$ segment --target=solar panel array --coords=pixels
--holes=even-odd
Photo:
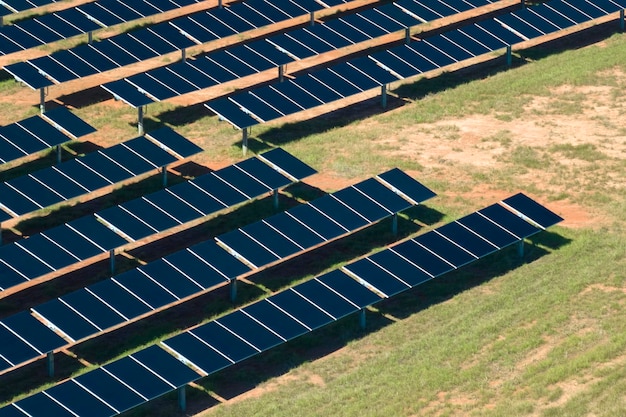
[[[314,170],[279,147],[261,155],[162,190],[106,209],[7,245],[0,247],[0,290],[5,290],[118,248],[135,241],[217,212],[278,189],[313,174]]]
[[[30,117],[19,122],[4,126],[0,126],[0,163],[6,163],[62,144],[96,131],[95,129],[64,107],[59,107],[43,114]]]
[[[407,44],[371,53],[366,57],[357,58],[294,78],[210,101],[205,106],[238,128],[242,129],[354,95],[391,82],[411,77],[537,37],[563,29],[622,10],[626,7],[626,0],[604,0],[600,2],[581,0],[554,0],[527,8]]]
[[[169,128],[165,127],[154,132],[86,155],[30,174],[0,183],[0,206],[14,218],[97,190],[165,166],[174,162],[202,151],[202,149]]]
[[[113,416],[208,375],[354,313],[388,297],[442,275],[532,235],[562,220],[559,216],[521,193],[432,231],[394,246],[266,298],[203,325],[196,327],[149,347],[0,409],[0,416],[48,416],[52,410],[58,410],[59,416],[79,415],[89,405],[89,415],[95,417]],[[527,223],[523,218],[536,219],[540,224]],[[504,205],[517,209],[511,213]]]
[[[139,103],[146,104],[154,100],[161,101],[180,95],[208,88],[219,84],[265,71],[298,60],[307,58],[370,40],[411,27],[431,19],[436,19],[489,4],[490,0],[475,0],[471,3],[460,0],[455,0],[444,3],[434,2],[427,9],[426,2],[404,1],[384,4],[340,17],[309,27],[301,28],[244,44],[209,53],[195,60],[188,60],[142,73],[102,85],[103,88],[122,100],[137,107]],[[186,33],[191,31],[180,23],[173,21]],[[138,92],[147,96],[148,98],[136,97]],[[205,42],[211,39],[199,37],[201,41]]]
[[[8,12],[4,12],[0,15],[4,16],[13,13],[17,13],[41,7],[61,1],[62,0],[4,0],[0,0],[0,7],[5,8]]]
[[[228,242],[229,246],[225,249],[212,240],[201,243],[117,276],[63,296],[32,309],[39,319],[33,326],[40,328],[48,326],[73,342],[94,336],[107,329],[133,321],[145,315],[234,280],[254,269],[265,267],[351,233],[382,219],[433,197],[433,192],[400,170],[394,169],[314,201],[217,237],[217,242]],[[23,343],[15,338],[0,346],[0,356],[11,356],[11,352],[21,351]],[[37,359],[43,352],[27,350],[21,357],[24,361]],[[17,365],[14,361],[0,366],[1,372]],[[266,257],[268,253],[278,255]]]
[[[301,1],[284,0],[278,1],[251,0],[230,4],[226,7],[212,9],[115,36],[90,44],[80,46],[41,57],[5,66],[6,70],[18,80],[35,89],[100,73],[187,48],[194,45],[237,34],[282,20],[307,14],[330,6],[313,0]],[[102,0],[77,7],[78,19],[85,14],[91,16],[103,26],[115,24],[115,17],[101,4],[114,2],[118,5],[113,9],[117,12],[134,10],[135,6],[116,0]],[[15,51],[3,46],[0,37],[0,52]],[[161,2],[170,4],[170,0],[158,0],[159,6],[166,11]],[[342,1],[332,1],[330,5],[342,4]],[[186,0],[185,5],[192,4],[192,0]]]
[[[172,10],[197,3],[198,0],[98,0],[67,9],[25,20],[18,21],[13,24],[0,27],[0,55],[6,55],[36,47],[100,29]]]

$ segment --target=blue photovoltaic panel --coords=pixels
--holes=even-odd
[[[458,268],[479,258],[476,257],[439,234],[433,233],[427,233],[413,239],[413,241],[418,243],[447,261],[453,265]]]
[[[102,253],[103,249],[94,242],[90,242],[89,238],[80,234],[67,225],[63,225],[47,230],[41,234],[55,242],[80,259],[83,260],[87,259]]]
[[[266,222],[261,221],[248,225],[242,228],[245,233],[270,250],[282,259],[303,250],[303,247],[299,246],[290,239],[290,235],[282,234],[271,227]]]
[[[317,280],[326,286],[330,288],[353,304],[360,308],[364,308],[381,300],[381,297],[359,284],[344,272],[339,270],[334,270],[318,277]]]
[[[292,339],[308,332],[307,328],[296,320],[265,300],[243,308],[242,311],[249,315],[256,320],[267,327],[286,340]]]
[[[275,346],[284,342],[284,339],[264,326],[260,324],[241,311],[239,310],[215,320],[218,322],[229,329],[229,330],[243,338],[259,350],[263,351]]]
[[[112,408],[72,381],[49,388],[45,391],[47,395],[51,397],[57,401],[77,415],[88,415],[91,417],[108,417],[116,413]]]
[[[134,392],[116,378],[105,371],[101,367],[74,378],[75,381],[101,399],[112,406],[119,411],[126,410],[139,404],[145,401],[138,393]]]
[[[207,108],[217,114],[221,118],[226,120],[239,129],[244,129],[259,124],[260,122],[242,111],[237,105],[227,98],[215,100],[205,104]]]
[[[211,259],[203,260],[196,255],[189,248],[167,256],[165,260],[169,263],[188,276],[205,289],[209,289],[227,282],[229,276],[219,272],[216,268],[210,266],[209,262],[214,262],[216,259]],[[225,259],[229,259],[225,251],[221,256]]]
[[[52,267],[56,269],[62,268],[64,266],[79,261],[80,259],[72,255],[42,235],[34,235],[26,239],[14,243],[25,250],[26,250]]]
[[[291,289],[289,289],[268,297],[267,301],[275,305],[287,313],[312,330],[323,326],[332,322],[334,318],[301,296]]]
[[[400,212],[411,207],[412,204],[400,196],[395,192],[374,179],[369,179],[353,185],[353,187],[363,193],[390,212],[395,213]],[[415,201],[420,204],[425,200],[423,199]]]
[[[2,324],[16,333],[30,344],[35,349],[42,353],[46,353],[54,350],[66,344],[63,339],[27,312],[21,312],[2,319]]]
[[[498,248],[481,237],[457,223],[453,222],[436,229],[436,233],[440,234],[453,241],[460,246],[467,250],[474,255],[478,257],[483,257],[498,250]]]
[[[423,185],[398,168],[395,168],[377,176],[380,179],[389,186],[392,190],[396,190],[408,197],[415,202],[423,202],[437,195],[434,192]]]
[[[335,319],[339,319],[359,310],[356,306],[327,287],[317,280],[313,279],[297,286],[294,289],[297,293],[329,314]]]
[[[272,188],[267,186],[253,176],[241,170],[234,165],[234,166],[227,167],[214,172],[214,175],[226,182],[245,195],[251,197],[261,195],[270,191],[272,191]]]
[[[154,281],[136,269],[124,273],[113,278],[120,285],[140,298],[153,309],[156,309],[178,300],[178,298],[166,290]]]
[[[334,196],[327,195],[310,202],[309,204],[347,229],[353,230],[369,224],[369,220],[358,213],[358,208],[353,209]],[[315,224],[308,224],[309,227],[315,228]]]
[[[478,234],[500,249],[518,241],[519,239],[484,217],[477,213],[473,213],[456,221],[477,234]]]
[[[218,352],[189,332],[186,332],[160,342],[169,349],[173,350],[177,354],[182,357],[185,363],[190,363],[207,374],[210,374],[232,364],[234,362]]]
[[[41,392],[20,400],[19,407],[23,410],[30,416],[37,416],[44,415],[43,412],[45,409],[45,417],[74,417],[74,415],[49,397]]]
[[[180,387],[185,385],[198,379],[199,375],[188,367],[160,348],[156,346],[151,346],[133,354],[132,357],[163,378],[175,387]]]
[[[42,118],[50,120],[53,124],[57,126],[62,130],[68,133],[74,138],[78,138],[94,132],[97,130],[79,117],[75,115],[65,107],[58,107],[54,109],[48,110],[42,114]]]
[[[297,206],[289,210],[289,215],[300,222],[310,227],[318,234],[326,240],[331,240],[346,233],[348,230],[307,204],[301,206]]]
[[[172,228],[183,223],[173,216],[166,212],[166,209],[163,209],[152,204],[149,201],[142,197],[142,198],[135,199],[122,204],[118,206],[154,229],[160,232]]]
[[[75,341],[85,338],[98,331],[101,330],[87,320],[75,311],[57,299],[33,308],[36,313],[43,317],[57,328],[62,330],[62,332]]]
[[[280,257],[269,249],[263,246],[239,230],[236,230],[222,235],[216,238],[218,241],[234,251],[240,256],[257,268],[264,265],[272,263],[280,259]]]
[[[404,282],[414,287],[415,286],[432,279],[432,276],[411,262],[403,258],[396,253],[390,250],[384,250],[368,257],[374,263],[397,277]]]
[[[85,217],[69,222],[68,225],[95,243],[101,248],[106,251],[119,247],[127,243],[127,241],[109,229],[92,216],[85,216]]]
[[[79,313],[100,329],[106,329],[114,326],[126,321],[126,318],[101,301],[91,293],[84,289],[81,289],[60,297],[60,300]],[[64,327],[62,323],[56,323],[61,329]]]
[[[302,161],[287,152],[281,148],[276,148],[257,156],[282,172],[286,173],[297,180],[301,180],[318,172]]]
[[[550,227],[564,220],[563,218],[521,193],[519,193],[502,201],[503,204],[518,212],[523,216],[529,219],[543,228]]]
[[[127,318],[137,317],[152,310],[148,305],[130,292],[125,289],[116,282],[112,280],[104,280],[88,287],[87,291],[95,295],[122,315]]]
[[[388,297],[392,296],[407,289],[411,285],[406,284],[394,276],[390,273],[369,260],[366,258],[350,264],[343,268],[363,280]]]
[[[0,346],[0,354],[3,359],[0,363],[0,370],[7,369],[20,363],[22,363],[39,355],[35,350],[8,330],[2,326],[0,326],[0,336],[4,342]]]
[[[248,113],[254,114],[259,119],[265,122],[284,116],[284,114],[278,111],[252,94],[239,94],[238,96],[232,100]]]
[[[284,213],[281,213],[264,220],[264,222],[285,234],[289,234],[291,239],[300,246],[308,248],[324,242],[324,238],[305,225],[297,221],[295,218]]]
[[[143,396],[149,399],[155,398],[175,388],[158,376],[140,364],[133,360],[132,355],[129,357],[124,357],[103,367],[110,372],[137,392]]]
[[[4,407],[0,408],[0,417],[29,417],[29,416],[18,409],[13,405],[12,404]],[[0,370],[2,365],[0,363]],[[1,359],[0,357],[0,361],[1,363]]]
[[[41,276],[49,273],[53,271],[52,267],[47,265],[22,249],[18,246],[14,244],[3,245],[0,249],[0,260],[16,271],[27,280],[30,280],[38,276]]]
[[[187,297],[196,293],[203,289],[201,285],[197,284],[184,274],[180,272],[170,264],[161,259],[140,267],[138,269],[180,299]]]
[[[454,269],[453,266],[436,255],[411,240],[409,240],[393,247],[392,250],[407,259],[411,260],[411,261],[434,277],[441,275]]]
[[[355,188],[349,187],[333,194],[335,197],[367,219],[371,222],[377,221],[392,214],[386,209],[370,199]]]
[[[323,103],[327,103],[343,98],[340,94],[328,87],[311,77],[305,76],[304,77],[300,77],[294,80],[289,81],[298,86],[303,90],[310,94],[311,96],[315,97]]]
[[[313,78],[317,81],[336,92],[338,94],[344,97],[359,93],[363,90],[341,77],[327,69],[316,71],[316,74],[309,74],[309,76]]]
[[[488,218],[516,236],[521,239],[528,237],[540,231],[540,229],[530,224],[500,205],[495,204],[478,211],[479,213]]]
[[[194,184],[202,188],[206,192],[210,194],[226,206],[233,206],[256,196],[257,195],[248,196],[236,188],[238,184],[229,184],[217,176],[212,171],[212,173],[201,176],[193,180]]]
[[[189,332],[211,346],[214,349],[222,353],[233,362],[241,361],[259,352],[259,350],[255,348],[216,322],[212,321]]]
[[[257,97],[262,100],[270,106],[285,115],[295,113],[303,110],[304,108],[293,100],[281,93],[271,86],[267,86],[261,87],[250,92],[250,94]]]
[[[228,206],[221,202],[204,191],[198,186],[194,185],[193,181],[181,183],[168,188],[165,192],[173,195],[185,202],[200,213],[206,215],[218,211]]]
[[[236,168],[243,170],[248,175],[259,181],[271,190],[276,190],[285,186],[289,185],[292,181],[284,175],[262,162],[257,158],[249,158],[249,159],[236,163]]]
[[[102,220],[116,229],[134,241],[138,240],[150,235],[158,232],[158,229],[156,229],[137,218],[132,214],[124,210],[118,206],[115,206],[101,211],[96,214],[96,217]]]
[[[119,100],[121,99],[131,106],[137,108],[154,102],[155,101],[138,91],[136,87],[133,86],[124,80],[118,80],[101,86]]]
[[[157,207],[180,222],[183,223],[196,219],[203,214],[195,209],[172,194],[168,192],[157,192],[143,197],[143,199],[150,203],[152,206]]]

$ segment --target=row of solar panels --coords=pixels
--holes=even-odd
[[[8,15],[12,13],[17,13],[45,6],[56,2],[61,0],[0,0],[0,17]]]
[[[511,244],[518,242],[562,220],[559,216],[522,194],[518,194],[449,224],[323,275],[283,291],[212,321],[179,334],[101,367],[18,401],[0,410],[1,417],[88,415],[95,417],[114,416],[255,355],[359,311],[392,295],[411,288],[472,262]],[[521,218],[533,219],[532,224]]]
[[[351,14],[327,20],[323,23],[286,32],[256,41],[206,54],[200,58],[192,61],[188,60],[142,73],[102,85],[103,88],[122,100],[136,107],[147,104],[154,100],[160,101],[268,70],[294,61],[311,57],[373,39],[414,26],[430,19],[441,18],[489,4],[490,0],[474,0],[470,3],[463,0],[446,1],[446,4],[430,1],[401,0],[377,6]]]
[[[4,69],[20,81],[35,89],[100,73],[179,50],[183,50],[198,43],[206,42],[237,34],[273,23],[299,16],[328,7],[314,0],[295,1],[291,0],[270,1],[264,0],[248,0],[223,7],[195,13],[169,21],[115,36],[96,42],[61,51],[42,57],[5,66]],[[0,36],[0,52],[9,53],[35,46],[37,39],[22,39],[18,33],[10,34],[13,41],[21,44],[4,46]],[[193,27],[203,27],[206,33],[201,37]],[[342,0],[334,0],[331,5],[342,4]],[[17,31],[20,29],[16,24],[15,28],[5,30]],[[91,8],[95,7],[101,2],[96,2]],[[0,35],[4,34],[0,27]],[[51,41],[51,33],[47,39]]]
[[[198,3],[198,0],[98,0],[67,9],[29,19],[19,21],[13,24],[0,27],[0,55],[6,55],[97,30],[113,25],[119,24]]]
[[[32,309],[41,321],[34,321],[24,318],[24,312],[0,321],[0,325],[12,330],[13,336],[6,331],[2,334],[4,343],[0,346],[0,372],[67,345],[64,339],[51,333],[43,323],[73,342],[94,336],[103,331],[137,319],[145,315],[234,280],[252,270],[265,267],[349,234],[433,197],[434,193],[398,169],[395,169],[314,201],[217,237],[213,240],[198,244],[107,280],[68,294]]]
[[[310,167],[281,149],[275,149],[261,155],[145,196],[111,207],[32,236],[0,247],[0,290],[5,290],[94,257],[123,246],[130,242],[144,238],[201,218],[276,190],[315,173]]]
[[[366,57],[357,58],[282,82],[255,88],[248,91],[211,101],[204,105],[240,129],[249,127],[350,96],[397,80],[411,77],[515,44],[611,14],[626,8],[626,0],[552,0],[545,3],[527,8],[407,44],[372,53]]]
[[[202,151],[202,149],[169,128],[165,127],[145,135],[127,141],[45,169],[0,183],[0,207],[14,218],[80,196],[165,166]]]

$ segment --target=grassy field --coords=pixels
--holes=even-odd
[[[401,238],[418,234],[521,190],[565,217],[565,223],[529,240],[523,260],[514,247],[384,302],[369,310],[367,330],[360,330],[357,317],[348,318],[200,381],[188,391],[188,414],[212,416],[626,416],[626,248],[626,129],[623,122],[626,111],[626,36],[590,33],[599,39],[572,51],[568,45],[553,44],[523,52],[512,69],[504,69],[501,60],[468,70],[457,71],[395,87],[389,110],[382,113],[375,98],[314,119],[259,127],[252,132],[252,150],[280,145],[326,175],[309,182],[327,192],[397,165],[440,194],[424,208],[408,212],[399,226]],[[386,223],[284,266],[265,271],[248,287],[243,287],[241,302],[249,302],[393,242]],[[147,128],[167,123],[207,149],[195,162],[210,166],[240,159],[239,134],[197,106],[182,108],[160,103],[149,110]],[[161,314],[146,325],[132,325],[133,339],[115,334],[77,346],[71,351],[95,364],[105,362],[228,309],[227,303],[204,298],[193,302],[193,317],[180,318],[178,310]],[[82,107],[76,113],[106,132],[102,145],[134,136],[133,112],[121,105],[104,102]],[[236,212],[195,231],[194,239],[261,218],[268,212],[254,209]],[[45,377],[33,372],[24,374],[16,387],[0,387],[0,403],[42,388]],[[175,394],[124,414],[128,416],[177,416]],[[59,379],[86,369],[69,359],[60,361]],[[295,188],[292,197],[311,198],[316,190]],[[136,250],[133,254],[138,263],[156,255]],[[468,130],[474,120],[482,121],[477,134]],[[0,91],[11,92],[15,88],[5,80]],[[13,114],[32,114],[31,108],[22,107]],[[32,222],[20,226],[34,229],[46,227]],[[531,136],[531,129],[540,129],[546,136]],[[284,196],[284,207],[296,202]],[[586,44],[585,33],[576,39]]]

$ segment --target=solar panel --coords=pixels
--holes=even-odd
[[[469,230],[458,223],[454,222],[443,226],[437,229],[435,232],[454,242],[458,245],[464,248],[477,257],[483,257],[498,250],[496,246],[490,243],[478,235]]]
[[[297,293],[330,315],[336,320],[342,318],[359,310],[358,307],[316,279],[312,279],[299,285],[293,289]]]
[[[223,326],[214,321],[193,329],[190,333],[209,345],[210,347],[226,356],[230,361],[235,362],[240,361],[257,353],[259,351]]]
[[[61,384],[46,390],[46,394],[76,415],[87,415],[95,417],[107,417],[116,413],[114,409],[75,383],[69,382],[70,383]]]
[[[440,257],[412,240],[409,240],[393,247],[392,250],[406,259],[410,259],[418,266],[429,274],[434,277],[441,275],[454,269],[453,265],[452,265]]]
[[[438,234],[434,233],[428,233],[412,239],[416,242],[442,258],[447,262],[451,264],[456,268],[462,267],[464,265],[474,261],[478,258],[453,242]]]
[[[33,311],[43,318],[48,322],[53,324],[57,323],[61,326],[60,330],[73,341],[76,341],[86,337],[93,333],[102,330],[71,308],[59,300],[53,300],[33,308]]]
[[[153,399],[174,389],[167,379],[161,377],[145,367],[141,364],[134,360],[132,355],[120,359],[104,366],[104,369],[110,372],[116,377],[144,397],[148,399]]]
[[[96,368],[95,370],[81,375],[65,383],[70,383],[73,381],[86,389],[120,412],[131,408],[144,402],[146,399],[136,392],[131,389],[121,381],[102,368]]]
[[[140,316],[152,310],[152,308],[136,296],[113,280],[105,280],[89,286],[86,291],[92,294],[109,306],[114,310],[127,319]]]
[[[563,218],[557,215],[548,209],[521,193],[515,195],[503,200],[502,203],[538,225],[544,229],[563,221]]]
[[[154,102],[152,99],[141,93],[133,86],[124,80],[118,80],[101,86],[119,100],[123,98],[123,101],[133,107],[138,108]]]
[[[292,289],[288,289],[266,298],[268,302],[276,306],[284,311],[312,330],[323,326],[330,323],[334,320],[332,316],[321,309],[314,304],[307,300]]]
[[[222,119],[226,120],[237,128],[240,129],[244,129],[259,124],[260,122],[249,115],[241,111],[240,107],[227,98],[213,100],[210,102],[205,104],[205,106],[216,114]]]
[[[72,138],[79,138],[96,131],[96,129],[77,116],[65,107],[61,106],[47,111],[40,116],[49,121],[60,130],[68,133]]]
[[[188,363],[201,370],[206,374],[210,374],[230,365],[232,361],[196,337],[189,333],[183,333],[161,342],[166,348],[174,352],[184,363]]]
[[[518,241],[518,239],[514,236],[489,220],[477,213],[473,213],[458,220],[457,222],[483,238],[500,249]]]
[[[410,260],[404,258],[397,253],[391,250],[384,250],[368,257],[370,261],[392,274],[403,282],[409,284],[407,285],[415,286],[425,282],[433,278],[430,274]]]
[[[259,302],[243,308],[242,311],[257,321],[277,334],[285,340],[289,340],[308,332],[308,329],[302,324],[278,308],[268,302]]]
[[[244,339],[261,352],[284,342],[284,338],[265,326],[261,324],[242,311],[239,310],[218,319],[216,321]]]
[[[540,231],[538,228],[530,224],[499,205],[492,205],[477,212],[496,223],[520,239],[530,236]]]
[[[346,270],[358,278],[364,277],[367,279],[367,283],[377,291],[383,293],[386,297],[390,297],[403,291],[412,286],[405,283],[367,258],[364,258],[345,267]]]
[[[20,408],[30,416],[36,416],[43,415],[45,409],[45,415],[52,417],[73,417],[72,413],[56,402],[51,398],[42,393],[38,393],[32,396],[24,398],[20,403]]]

